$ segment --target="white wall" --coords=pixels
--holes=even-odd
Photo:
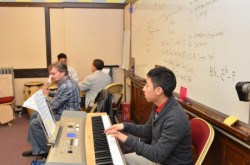
[[[123,34],[124,29],[123,18],[123,9],[94,9],[72,8],[58,9],[52,8],[50,11],[51,41],[52,55],[52,62],[57,61],[56,54],[63,52],[68,55],[69,64],[77,70],[81,80],[87,75],[91,73],[91,65],[94,58],[99,58],[105,61],[105,65],[117,65],[121,66],[122,62]],[[0,7],[0,20],[1,24],[0,29],[0,48],[1,56],[0,67],[14,67],[15,69],[32,68],[46,68],[46,50],[45,27],[45,15],[43,7]],[[21,79],[15,79],[15,89],[16,105],[22,105],[24,98],[24,85],[26,82],[37,81],[46,82],[47,78],[25,78]],[[123,83],[123,70],[119,68],[114,68],[113,73],[114,81]]]

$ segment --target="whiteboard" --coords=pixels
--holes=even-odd
[[[249,102],[243,102],[239,101],[235,86],[238,81],[250,81],[250,18],[249,16],[250,0],[192,0],[188,1],[178,0],[159,0],[155,1],[149,0],[139,0],[133,6],[133,11],[131,14],[131,55],[135,60],[135,74],[145,78],[148,71],[156,65],[162,65],[172,69],[177,78],[177,86],[175,92],[179,93],[181,85],[188,88],[188,98],[196,101],[213,109],[221,112],[227,115],[232,115],[238,118],[245,123],[249,123]]]

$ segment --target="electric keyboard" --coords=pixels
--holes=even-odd
[[[59,122],[60,124],[60,128],[57,136],[55,142],[50,149],[45,165],[85,165],[86,159],[84,152],[85,152],[85,147],[84,149],[85,143],[84,139],[85,135],[85,127],[86,113],[79,111],[64,111]]]
[[[97,165],[120,165],[124,164],[123,160],[120,153],[121,153],[117,145],[117,142],[115,138],[110,136],[111,135],[107,136],[104,134],[104,130],[109,127],[110,127],[110,121],[108,116],[106,115],[102,115],[104,116],[93,116],[92,119],[94,145],[95,153],[95,161]]]
[[[125,163],[124,159],[117,141],[114,137],[104,135],[104,130],[112,125],[111,124],[109,117],[106,113],[88,113],[77,111],[64,111],[60,120],[61,126],[57,139],[54,145],[50,150],[46,161],[46,165],[107,165],[111,164],[118,165],[124,165]]]

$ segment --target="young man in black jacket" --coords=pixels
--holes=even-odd
[[[181,165],[189,165],[193,164],[192,157],[190,127],[188,117],[184,109],[179,104],[173,96],[173,92],[176,86],[176,79],[174,73],[170,70],[164,67],[154,68],[148,72],[146,84],[143,89],[147,101],[153,103],[152,112],[146,124],[142,125],[137,125],[133,123],[123,123],[114,125],[104,131],[107,135],[111,135],[117,138],[126,145],[132,149],[135,153],[127,154],[125,156],[125,160],[127,164],[141,164],[145,165],[150,164],[167,164],[172,165],[176,164]],[[130,134],[128,135],[121,132],[121,130]]]

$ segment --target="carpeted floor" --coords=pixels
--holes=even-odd
[[[28,114],[24,114],[20,117],[17,115],[15,119],[11,122],[13,126],[9,126],[6,124],[0,124],[0,165],[30,165],[32,160],[35,160],[35,157],[23,157],[22,154],[23,151],[30,150],[31,148],[30,144],[26,141],[27,136],[27,132],[29,123],[29,119]]]

